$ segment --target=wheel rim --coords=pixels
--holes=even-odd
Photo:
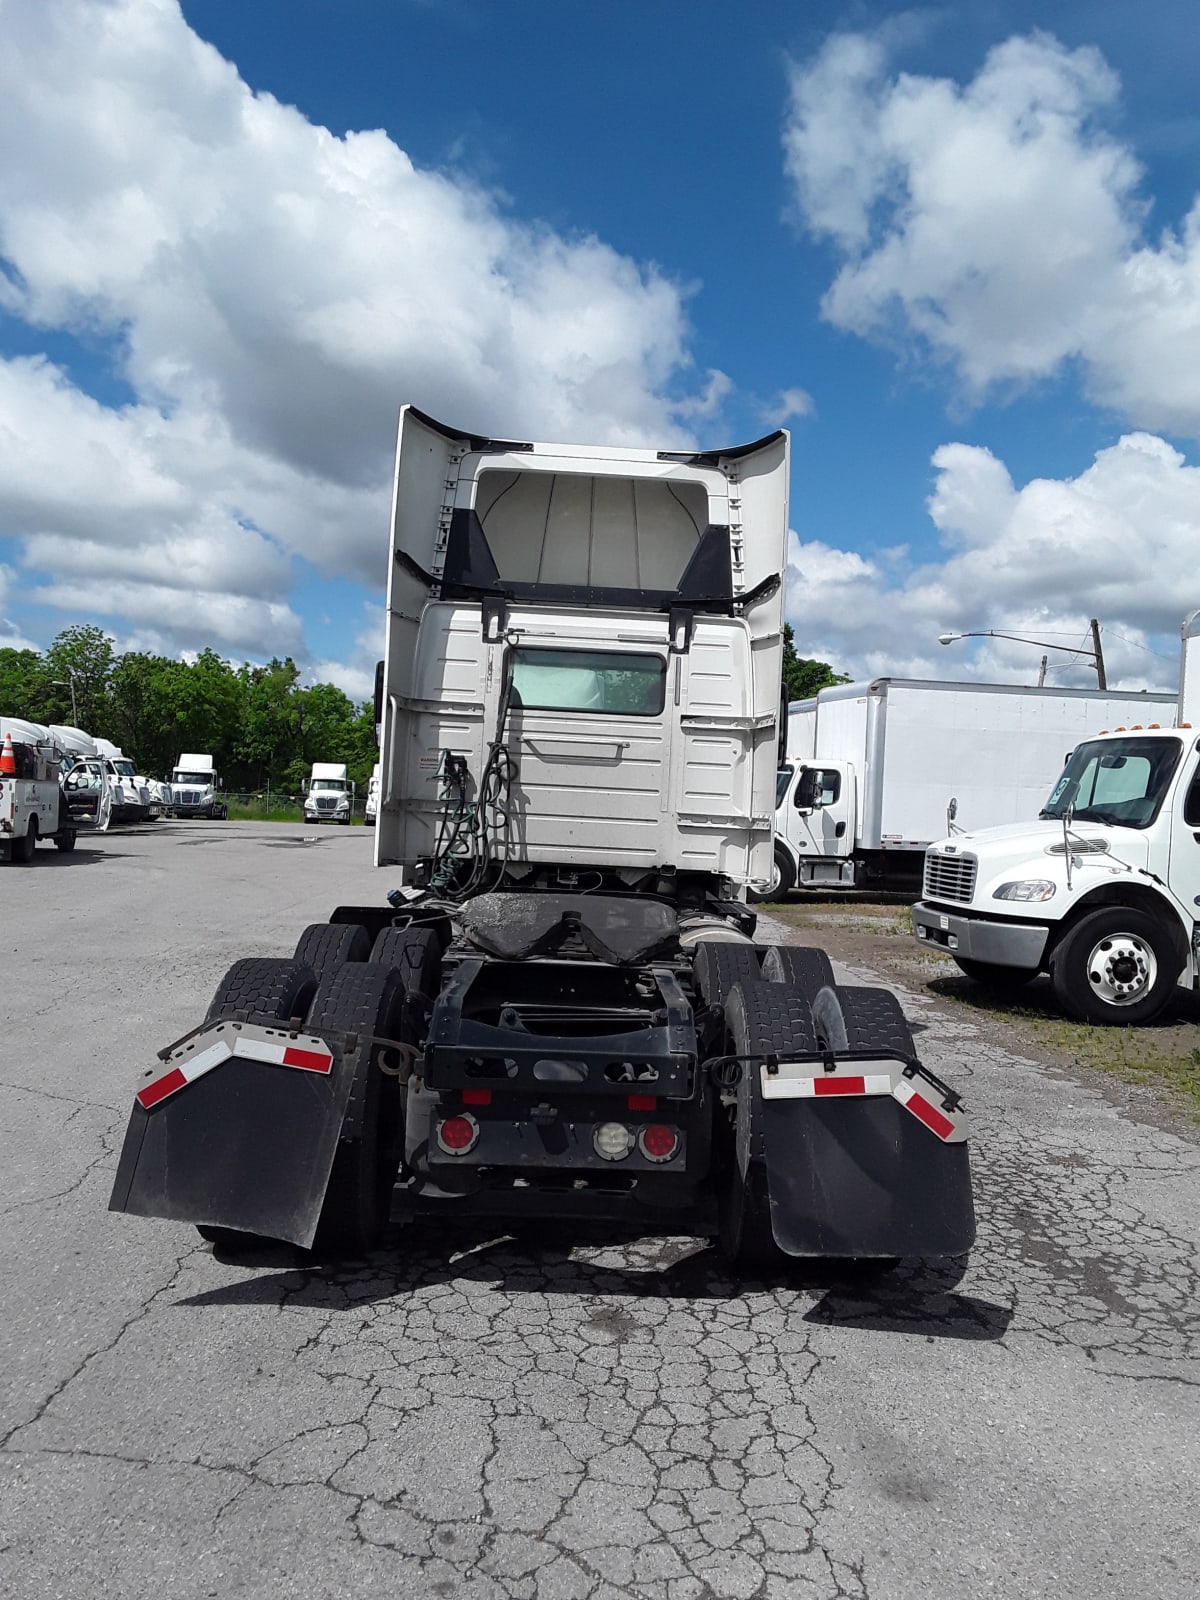
[[[1099,939],[1089,954],[1086,966],[1086,977],[1092,991],[1104,1004],[1121,1007],[1132,1005],[1143,999],[1155,984],[1158,974],[1158,962],[1153,946],[1135,934],[1119,933]]]

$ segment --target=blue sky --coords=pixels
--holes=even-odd
[[[379,643],[389,461],[396,408],[408,398],[454,423],[509,436],[730,444],[784,422],[794,431],[789,608],[800,648],[848,672],[1033,680],[1038,652],[1002,640],[938,647],[939,631],[996,629],[1076,645],[1098,615],[1112,678],[1129,687],[1173,684],[1178,623],[1200,600],[1200,227],[1195,15],[1181,4],[753,5],[517,0],[0,0],[0,612],[0,641],[43,645],[72,621],[99,621],[123,647],[188,653],[209,643],[235,660],[291,651],[307,672],[365,694]],[[1088,663],[1057,654],[1051,681],[1088,682]]]

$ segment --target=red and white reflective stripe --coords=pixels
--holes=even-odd
[[[957,1124],[919,1091],[912,1080],[902,1078],[896,1085],[893,1092],[897,1100],[943,1141],[949,1140],[957,1131]]]
[[[305,1046],[238,1032],[232,1038],[221,1037],[205,1049],[174,1061],[164,1073],[137,1092],[135,1101],[147,1111],[234,1056],[326,1075],[332,1071],[333,1056],[318,1039],[310,1039]]]
[[[781,1076],[763,1075],[763,1098],[774,1099],[883,1096],[892,1093],[892,1078],[885,1074],[853,1075],[823,1074],[819,1076],[794,1078]]]
[[[232,1052],[234,1056],[326,1074],[332,1071],[333,1057],[326,1051],[315,1051],[269,1041],[262,1041],[240,1035],[234,1040]]]

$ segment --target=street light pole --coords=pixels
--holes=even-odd
[[[61,680],[52,680],[52,686],[68,687],[71,695],[72,725],[78,728],[78,719],[76,701],[75,681],[74,674],[68,670],[69,683]]]
[[[1093,618],[1089,622],[1094,649],[1063,646],[995,630],[972,631],[959,633],[943,633],[938,636],[939,643],[945,646],[959,639],[983,637],[1004,639],[1033,645],[1045,651],[1052,649],[1077,656],[1089,657],[1096,669],[1098,690],[1107,690],[1107,681],[1100,641],[1100,626],[1097,619]],[[1038,687],[1044,687],[1047,658],[1043,653],[1038,683]]]

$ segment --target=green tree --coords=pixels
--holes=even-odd
[[[65,720],[69,720],[73,700],[78,726],[94,736],[111,737],[116,730],[111,726],[109,684],[114,662],[114,641],[99,626],[84,624],[69,627],[58,634],[46,652],[47,677],[61,688],[60,704],[63,708]]]
[[[7,647],[0,650],[0,715],[22,718],[38,722],[64,720],[57,716],[46,715],[54,707],[56,692],[48,684],[45,658],[37,650],[20,650]]]
[[[295,765],[296,758],[297,717],[294,692],[300,675],[291,657],[281,661],[275,657],[265,666],[243,665],[238,674],[243,690],[243,717],[233,750],[236,784],[260,790],[268,783],[274,788],[280,785],[285,769]]]
[[[797,701],[812,697],[822,688],[845,683],[851,680],[845,675],[836,673],[828,663],[813,659],[799,657],[795,649],[793,628],[790,623],[784,623],[783,682],[789,701]]]

